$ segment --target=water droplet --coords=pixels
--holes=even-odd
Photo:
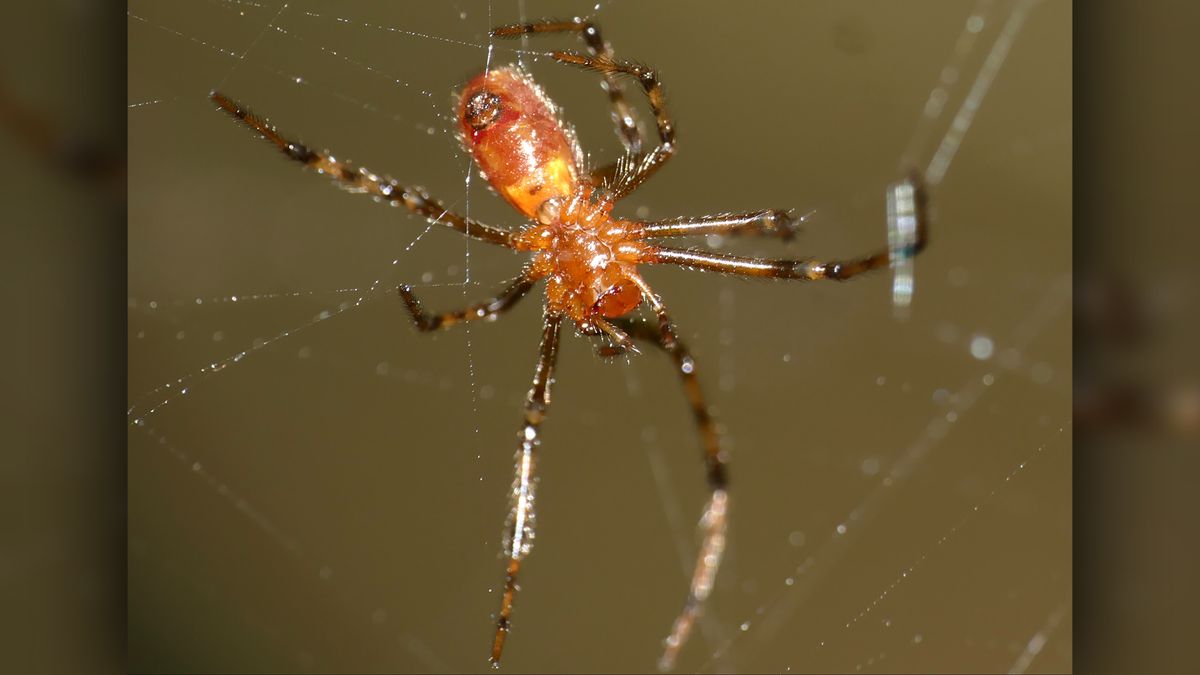
[[[973,357],[979,360],[987,360],[992,356],[994,349],[994,342],[987,336],[978,335],[973,337],[970,346],[970,351]]]
[[[864,460],[861,465],[861,469],[864,475],[869,476],[874,476],[879,472],[880,466],[880,462],[878,458],[871,457]]]

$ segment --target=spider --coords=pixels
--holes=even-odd
[[[496,227],[451,212],[422,189],[379,176],[282,136],[272,124],[216,91],[210,99],[292,159],[329,177],[350,191],[369,194],[477,240],[534,254],[519,275],[495,296],[456,311],[428,314],[407,284],[398,291],[419,331],[437,331],[465,321],[494,320],[528,294],[538,281],[546,280],[543,326],[533,382],[525,402],[503,546],[507,568],[489,661],[498,668],[508,632],[521,566],[534,541],[539,431],[549,410],[562,322],[570,319],[580,335],[601,338],[596,351],[606,357],[636,352],[635,339],[653,344],[673,359],[700,435],[709,492],[701,517],[701,543],[684,604],[664,641],[659,667],[670,670],[709,597],[725,546],[729,500],[726,460],[716,426],[697,378],[696,363],[680,339],[664,303],[639,274],[638,265],[677,265],[692,269],[762,278],[841,281],[890,264],[896,250],[840,261],[804,259],[761,259],[658,245],[653,240],[703,234],[756,234],[791,239],[799,221],[783,209],[646,221],[625,220],[613,215],[614,206],[660,169],[676,152],[675,132],[656,70],[616,58],[596,24],[584,18],[504,25],[489,32],[496,39],[548,33],[577,33],[588,52],[551,51],[552,59],[598,73],[609,98],[616,132],[626,152],[615,162],[588,171],[572,128],[564,123],[556,106],[520,65],[492,68],[471,79],[456,98],[459,138],[492,188],[530,222],[515,231]],[[624,96],[623,84],[630,80],[641,87],[656,120],[657,144],[645,151],[637,117]],[[925,192],[913,177],[917,239],[902,254],[914,255],[926,246]],[[625,318],[646,302],[657,318],[656,326]]]

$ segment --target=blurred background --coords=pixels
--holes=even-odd
[[[519,224],[477,177],[449,134],[452,91],[483,67],[490,25],[545,15],[594,14],[619,55],[660,68],[681,139],[674,162],[623,205],[628,218],[698,214],[779,206],[807,214],[805,233],[789,246],[764,240],[698,242],[749,254],[850,256],[884,242],[883,189],[911,164],[927,165],[971,86],[994,77],[933,197],[933,244],[916,262],[916,299],[906,319],[896,320],[886,273],[842,285],[771,284],[653,268],[646,277],[663,295],[696,354],[704,384],[726,430],[734,476],[731,544],[704,624],[684,652],[680,670],[1045,672],[1069,670],[1075,662],[1072,535],[1081,581],[1131,590],[1079,598],[1087,631],[1107,636],[1103,662],[1116,672],[1169,657],[1128,643],[1181,635],[1175,620],[1195,553],[1185,537],[1156,556],[1158,536],[1181,513],[1187,487],[1144,492],[1112,483],[1105,462],[1129,468],[1129,440],[1140,446],[1135,474],[1193,460],[1195,372],[1178,366],[1186,331],[1165,329],[1190,298],[1184,269],[1156,258],[1149,277],[1127,253],[1149,245],[1111,205],[1077,209],[1126,240],[1080,237],[1076,244],[1108,262],[1071,281],[1072,182],[1071,8],[1065,2],[791,5],[756,11],[713,4],[129,5],[127,348],[128,550],[80,556],[67,534],[121,532],[105,508],[89,508],[106,489],[102,466],[91,497],[55,507],[19,479],[23,469],[51,469],[45,485],[76,486],[89,462],[74,455],[76,427],[35,412],[36,396],[12,403],[32,449],[10,474],[28,496],[7,587],[17,602],[53,588],[40,620],[27,619],[21,633],[56,641],[74,630],[63,618],[117,609],[104,589],[106,563],[128,554],[128,664],[135,671],[456,671],[485,669],[513,436],[535,357],[538,302],[528,302],[496,324],[431,336],[415,334],[390,289],[416,282],[434,309],[489,294],[521,261],[331,187],[304,173],[213,109],[206,92],[218,86],[293,136],[423,186],[455,208],[492,223]],[[583,339],[567,339],[545,435],[539,538],[528,564],[505,666],[517,670],[648,670],[680,604],[703,495],[698,447],[675,381],[663,357],[602,363]],[[533,42],[519,56],[565,110],[595,162],[613,158],[617,147],[595,78],[549,63],[532,52],[575,46],[567,37]],[[22,360],[22,382],[73,381],[104,362],[54,343],[80,333],[73,323],[52,324],[38,345],[59,358]],[[31,162],[30,189],[12,193],[41,206],[63,183],[95,214],[112,178],[81,177],[70,165]],[[1090,170],[1115,190],[1129,185],[1118,171],[1161,145],[1081,148],[1080,177]],[[1087,408],[1072,424],[1072,290],[1088,361],[1121,369],[1088,378]],[[1085,508],[1104,499],[1103,519],[1072,526],[1072,437],[1096,438],[1097,453],[1075,467]],[[10,84],[11,98],[31,110],[57,111],[64,98]],[[33,132],[12,122],[12,143],[31,158],[47,157]],[[47,309],[44,286],[9,287],[13,302]],[[27,637],[36,664],[72,661]],[[31,269],[60,284],[87,269],[61,258],[70,274]],[[493,63],[518,59],[519,43],[497,43]],[[1153,95],[1104,97],[1119,112]],[[1107,75],[1138,71],[1112,55]],[[61,570],[73,584],[52,584],[44,572]],[[1115,536],[1139,534],[1141,545],[1122,546]],[[1157,528],[1138,528],[1142,514],[1157,516]]]
[[[792,5],[739,10],[690,4],[486,4],[215,5],[136,3],[130,7],[129,206],[129,638],[131,667],[140,670],[484,671],[501,570],[497,558],[517,427],[540,332],[540,301],[528,301],[496,323],[431,336],[415,333],[393,290],[401,282],[419,284],[427,307],[445,309],[489,294],[517,272],[521,257],[458,237],[307,176],[205,100],[216,87],[308,143],[426,188],[457,210],[498,225],[520,222],[470,169],[453,136],[452,95],[489,58],[487,28],[524,17],[594,15],[618,54],[661,70],[681,147],[671,165],[618,209],[628,217],[663,217],[780,206],[808,214],[804,234],[789,246],[762,239],[710,243],[748,254],[847,256],[876,250],[885,243],[884,190],[912,163],[929,163],[962,99],[982,75],[995,78],[942,182],[933,188],[933,244],[917,262],[917,296],[906,321],[894,320],[889,274],[840,285],[762,284],[669,268],[645,271],[676,317],[728,436],[734,496],[730,548],[705,625],[682,655],[681,670],[1004,670],[1029,657],[1031,668],[1053,671],[1071,666],[1071,185],[1070,10],[1063,4]],[[605,364],[583,339],[565,342],[543,447],[538,542],[526,565],[505,666],[517,671],[646,671],[684,595],[704,488],[697,439],[668,361],[657,353]],[[493,64],[522,59],[564,109],[595,164],[618,152],[597,78],[535,56],[579,43],[565,36],[493,45]],[[999,70],[984,65],[1008,22],[1020,22]],[[946,113],[931,121],[921,116],[941,95]],[[1037,634],[1047,645],[1023,657]]]

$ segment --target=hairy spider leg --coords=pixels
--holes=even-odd
[[[705,398],[697,376],[696,362],[675,331],[672,321],[660,298],[645,285],[644,291],[656,314],[658,325],[656,331],[643,323],[618,318],[614,323],[632,337],[651,342],[666,352],[673,360],[703,445],[709,497],[699,521],[703,535],[684,606],[672,625],[658,663],[659,670],[666,671],[673,669],[679,654],[704,608],[704,604],[711,592],[725,549],[729,501],[727,463],[720,445],[720,439],[715,420]]]
[[[398,288],[398,292],[408,309],[416,327],[423,332],[427,332],[445,329],[464,321],[479,320],[490,321],[494,320],[517,304],[539,280],[528,265],[519,276],[511,281],[500,293],[493,297],[457,310],[453,310],[430,315],[424,311],[420,302],[413,292],[413,287],[405,283]]]
[[[643,89],[655,118],[660,144],[647,153],[623,156],[611,164],[597,169],[591,174],[594,181],[602,185],[612,194],[615,201],[627,196],[661,168],[674,154],[676,149],[674,125],[667,110],[665,96],[661,82],[656,71],[643,65],[625,61],[619,61],[604,55],[590,56],[568,51],[555,51],[550,54],[557,61],[597,72],[605,76],[618,75],[634,78]]]
[[[768,259],[739,256],[693,249],[679,249],[648,245],[638,262],[642,264],[671,264],[699,270],[718,272],[750,277],[813,281],[820,280],[846,280],[866,272],[887,266],[891,261],[891,254],[887,249],[868,255],[840,261],[829,261],[813,259]],[[917,237],[910,249],[901,253],[906,256],[914,256],[924,250],[928,243],[928,194],[918,175],[909,177],[915,188],[917,215]]]
[[[598,28],[589,21],[578,19],[566,20],[547,20],[523,24],[506,25],[493,29],[490,35],[501,38],[514,38],[530,34],[580,30],[589,48],[590,56],[568,51],[554,51],[550,55],[559,62],[577,66],[600,73],[612,99],[613,92],[620,92],[619,76],[633,77],[643,89],[655,118],[660,144],[646,154],[641,151],[642,143],[633,112],[620,95],[613,99],[614,119],[618,119],[618,132],[627,153],[617,160],[591,172],[590,179],[595,184],[602,185],[614,195],[614,201],[630,194],[673,156],[675,149],[674,127],[666,110],[665,97],[656,72],[638,64],[616,60],[610,47],[600,39]]]
[[[726,213],[693,217],[676,217],[651,221],[645,221],[641,223],[643,235],[647,238],[663,238],[714,234],[723,235],[740,235],[747,234],[777,237],[786,242],[792,240],[799,231],[799,219],[795,218],[790,210],[769,209],[744,213]]]
[[[578,34],[583,40],[592,56],[600,56],[612,59],[614,55],[610,45],[601,37],[600,28],[590,20],[575,17],[569,20],[548,20],[530,23],[505,25],[494,29],[490,32],[491,37],[506,38],[513,38],[540,33],[573,32]],[[612,110],[611,115],[617,135],[627,153],[636,155],[641,153],[642,139],[636,114],[634,110],[625,100],[622,86],[614,73],[602,73],[602,87],[609,97]]]
[[[517,580],[521,562],[530,550],[535,533],[535,497],[537,482],[536,467],[540,428],[549,408],[560,334],[561,316],[546,312],[536,369],[531,388],[526,399],[523,424],[518,434],[518,447],[515,460],[515,475],[510,498],[510,512],[505,525],[504,554],[507,560],[504,588],[490,658],[493,667],[498,669],[510,623],[512,607],[518,587]]]
[[[441,224],[472,238],[511,248],[512,232],[453,213],[419,187],[403,185],[387,176],[380,177],[363,168],[352,168],[348,162],[337,160],[331,153],[314,151],[303,144],[283,137],[266,119],[256,115],[237,102],[214,90],[209,98],[226,112],[260,134],[260,136],[278,148],[287,157],[328,176],[349,191],[368,194],[394,205],[401,205],[432,223]]]

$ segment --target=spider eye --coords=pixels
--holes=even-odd
[[[465,106],[464,115],[465,121],[476,131],[482,130],[494,123],[501,113],[501,97],[494,93],[486,90],[481,90],[470,97]]]

